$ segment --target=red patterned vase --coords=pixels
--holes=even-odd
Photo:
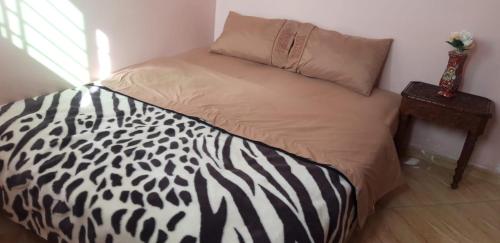
[[[449,60],[445,71],[439,83],[440,88],[439,95],[449,98],[454,96],[458,89],[461,83],[464,69],[464,64],[467,58],[467,54],[455,51],[449,51]]]

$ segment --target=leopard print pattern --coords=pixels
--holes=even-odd
[[[356,213],[354,188],[338,171],[274,148],[227,133],[200,120],[154,106],[97,86],[86,86],[5,105],[0,108],[0,205],[11,219],[51,242],[231,242],[344,242],[354,225]]]

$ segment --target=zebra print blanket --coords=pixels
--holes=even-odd
[[[0,108],[0,205],[11,219],[52,242],[183,242],[344,242],[353,228],[356,214],[354,187],[338,172],[334,169],[259,143],[235,136],[195,118],[153,106],[104,88],[88,86],[9,104]]]

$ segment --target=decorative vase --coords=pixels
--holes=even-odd
[[[439,95],[449,98],[453,97],[457,91],[461,83],[464,69],[464,65],[467,58],[467,54],[462,52],[454,51],[449,51],[449,60],[445,71],[439,83],[440,88]]]

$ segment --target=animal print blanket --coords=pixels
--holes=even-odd
[[[355,189],[337,170],[262,144],[230,134],[199,119],[156,107],[101,87],[86,86],[9,104],[0,108],[0,205],[11,219],[52,242],[185,242],[344,242],[353,228],[356,215]]]

